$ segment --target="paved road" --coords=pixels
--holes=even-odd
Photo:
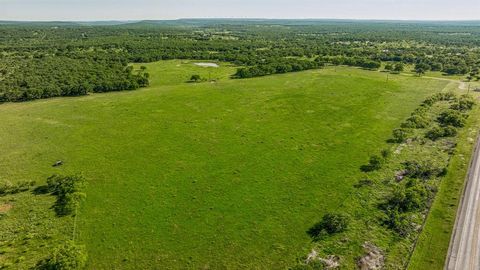
[[[450,245],[445,270],[480,270],[480,139],[477,143],[473,159],[469,170],[468,179],[460,204],[460,208],[458,210],[457,217]]]

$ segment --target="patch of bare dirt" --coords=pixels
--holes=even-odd
[[[0,204],[0,213],[2,214],[6,213],[13,208],[13,205],[9,204]]]
[[[326,257],[328,258],[320,258],[319,260],[325,265],[326,269],[337,269],[340,265],[339,260],[340,262],[340,258],[338,256],[332,255],[330,255]]]
[[[339,257],[334,255],[330,255],[325,258],[321,258],[318,253],[315,249],[311,249],[313,250],[308,254],[306,259],[305,262],[307,264],[317,261],[321,262],[325,267],[325,269],[337,269],[340,265],[339,261],[341,261]]]
[[[363,247],[366,253],[363,257],[359,258],[357,262],[358,269],[363,270],[378,270],[383,269],[384,265],[384,257],[383,253],[379,248],[374,245],[369,243],[364,243]]]

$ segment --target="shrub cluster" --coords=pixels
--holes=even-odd
[[[400,185],[396,187],[394,191],[387,200],[381,207],[386,214],[383,220],[384,225],[403,236],[408,236],[414,228],[413,227],[409,212],[420,211],[426,208],[432,196],[432,192],[426,188],[425,184],[424,184],[412,179],[407,183],[405,187]]]
[[[404,169],[401,174],[409,178],[408,182],[404,184],[399,183],[395,187],[393,191],[380,206],[385,215],[382,221],[384,225],[393,230],[402,236],[407,236],[416,229],[412,213],[425,210],[428,206],[435,192],[434,187],[428,184],[428,180],[434,177],[440,177],[446,175],[447,169],[439,166],[432,161],[428,160],[411,160],[403,163]],[[425,136],[432,140],[436,140],[442,137],[452,137],[457,135],[457,128],[465,126],[466,115],[465,112],[471,109],[475,103],[473,99],[469,96],[461,96],[459,99],[454,93],[440,93],[427,98],[420,107],[416,109],[408,119],[402,124],[402,128],[393,131],[393,141],[399,143],[404,142],[409,135],[410,129],[417,129],[426,128],[434,124],[433,128],[426,132]],[[445,101],[452,104],[449,109],[441,113],[436,120],[439,123],[433,123],[427,116],[430,109],[434,104],[441,101]]]
[[[451,92],[447,92],[443,93],[438,93],[429,97],[422,103],[422,106],[431,106],[438,102],[443,101],[456,101],[457,99],[455,93]]]
[[[197,74],[195,74],[191,76],[190,81],[191,82],[199,82],[203,80],[201,76]]]
[[[430,123],[430,122],[427,118],[424,113],[418,113],[414,112],[403,124],[402,122],[402,128],[426,128]]]
[[[392,133],[392,137],[391,141],[397,143],[402,143],[406,141],[409,136],[411,132],[409,129],[405,128],[396,128],[398,129],[394,129]]]
[[[369,163],[366,165],[361,166],[361,170],[364,172],[368,172],[375,171],[381,169],[385,161],[385,158],[377,155],[370,156]]]
[[[448,110],[444,111],[438,116],[437,121],[441,126],[436,126],[429,130],[424,136],[434,141],[440,138],[447,137],[453,137],[457,135],[457,131],[456,128],[463,127],[466,122],[467,116],[466,112],[472,109],[475,103],[474,99],[468,95],[463,95],[459,98],[453,97],[449,93],[445,94],[437,94],[433,100],[448,100],[453,103]],[[431,102],[427,103],[430,104]]]
[[[445,126],[462,127],[465,125],[467,116],[463,114],[459,111],[450,109],[441,113],[437,120],[441,125]]]
[[[333,234],[342,232],[346,230],[348,226],[349,222],[349,218],[345,214],[337,213],[328,213],[322,217],[321,221],[317,223],[311,228],[309,229],[308,234],[314,238],[318,238],[324,235],[329,234]]]
[[[441,176],[445,174],[446,173],[446,169],[438,166],[432,162],[427,160],[423,161],[417,161],[414,160],[410,161],[406,161],[404,164],[406,172],[406,176],[413,178],[427,180],[431,179],[432,177]]]
[[[455,110],[464,112],[472,109],[475,104],[475,101],[472,96],[468,95],[462,95],[451,107],[452,110]]]
[[[44,270],[79,270],[84,268],[86,264],[87,258],[86,251],[84,246],[77,245],[72,241],[67,241],[65,244],[61,245],[54,249],[50,257],[37,263],[35,269]]]
[[[63,216],[72,214],[78,205],[86,196],[82,191],[85,185],[85,181],[83,177],[79,176],[65,176],[53,175],[47,179],[47,187],[49,192],[57,197],[54,207],[55,210],[58,215]]]
[[[450,126],[446,126],[444,127],[435,127],[428,131],[425,136],[430,139],[434,141],[440,138],[445,137],[453,137],[457,135],[457,131],[454,127]]]
[[[0,183],[0,196],[2,196],[10,194],[14,194],[27,191],[32,187],[35,185],[35,181],[21,181],[17,183],[13,183],[6,181]]]

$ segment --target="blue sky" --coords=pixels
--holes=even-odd
[[[480,20],[480,0],[0,0],[0,20],[114,20],[119,19],[123,20],[195,18],[339,18],[362,19],[383,19],[446,20]]]

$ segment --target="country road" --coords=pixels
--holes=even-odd
[[[468,174],[468,178],[458,211],[454,229],[451,240],[445,268],[447,270],[480,270],[480,139],[477,143],[471,165]]]

